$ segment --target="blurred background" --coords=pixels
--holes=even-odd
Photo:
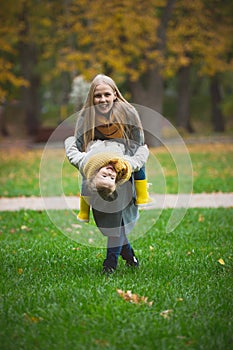
[[[233,125],[233,2],[229,0],[197,0],[193,1],[179,0],[113,0],[109,1],[99,0],[2,0],[0,9],[0,140],[30,137],[34,142],[45,142],[53,130],[65,119],[81,108],[91,81],[96,74],[103,73],[109,75],[115,80],[124,96],[131,102],[152,108],[168,119],[184,137],[199,136],[203,137],[222,136],[232,137]]]

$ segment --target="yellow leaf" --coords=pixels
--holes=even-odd
[[[30,316],[29,315],[25,313],[24,316],[25,320],[30,322],[33,323],[37,323],[44,320],[43,319],[43,318],[40,317]]]
[[[183,302],[183,298],[177,298],[176,300],[181,302],[182,300]]]
[[[198,222],[203,222],[204,220],[204,216],[201,214],[200,213],[198,220]]]
[[[225,263],[223,259],[221,257],[218,261],[221,265],[225,265]]]

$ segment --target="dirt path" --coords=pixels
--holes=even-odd
[[[168,208],[204,208],[233,207],[233,193],[212,193],[210,194],[204,193],[200,194],[192,194],[190,195],[186,194],[174,195],[170,194],[164,195],[152,195],[154,203],[145,209]],[[74,196],[75,197],[47,197],[43,198],[39,197],[28,197],[6,198],[0,198],[0,211],[15,211],[23,209],[40,210],[44,210],[55,209],[59,210],[68,209],[79,209],[79,198]]]

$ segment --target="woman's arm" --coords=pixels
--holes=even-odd
[[[86,152],[80,152],[77,147],[76,140],[77,139],[73,136],[71,136],[66,139],[64,143],[65,145],[65,149],[67,157],[71,164],[73,165],[81,171],[82,171],[83,163],[83,161],[86,155]]]

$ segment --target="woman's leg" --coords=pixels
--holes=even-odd
[[[119,256],[120,254],[125,261],[126,259],[126,265],[131,266],[139,266],[138,259],[135,257],[133,249],[130,244],[126,236],[124,231],[124,227],[122,225],[122,231],[120,236],[118,237],[108,237],[107,250],[107,254],[106,259],[105,259],[103,264],[104,268],[104,272],[112,272],[116,269],[118,261]]]
[[[112,272],[116,269],[118,261],[119,256],[121,252],[123,243],[124,243],[124,235],[123,228],[120,236],[112,236],[108,237],[107,246],[107,251],[106,258],[103,263],[103,271],[106,272]]]

